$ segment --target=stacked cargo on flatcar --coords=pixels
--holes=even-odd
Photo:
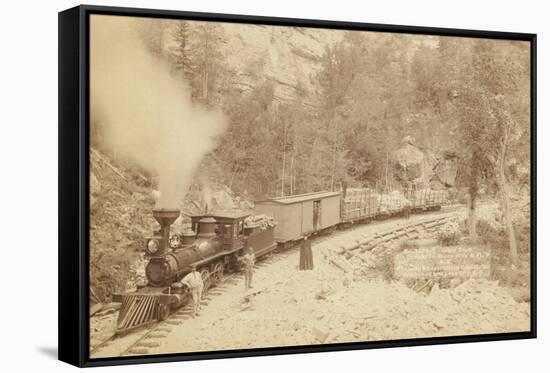
[[[448,196],[446,190],[435,190],[428,188],[422,188],[424,189],[409,190],[407,193],[407,197],[411,204],[411,209],[414,211],[429,210],[433,210],[441,208],[441,206],[447,203]]]
[[[367,188],[347,188],[345,197],[342,198],[341,207],[341,222],[357,222],[375,217],[380,212],[380,196],[372,190]]]
[[[396,190],[385,194],[380,194],[380,214],[387,215],[393,215],[401,213],[411,205],[410,201],[408,200],[402,192]]]
[[[368,188],[347,188],[345,197],[342,199],[341,210],[341,219],[342,223],[355,223],[367,221],[375,218],[400,214],[406,210],[411,205],[409,200],[405,197],[403,193],[398,191],[382,194]]]

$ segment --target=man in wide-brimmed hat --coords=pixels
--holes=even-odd
[[[181,281],[181,283],[187,286],[191,292],[193,303],[194,316],[199,316],[200,304],[203,290],[204,286],[203,280],[201,274],[197,270],[196,265],[191,265],[191,272],[186,275]]]
[[[245,277],[245,291],[252,287],[251,283],[252,283],[253,272],[255,263],[255,256],[253,247],[249,247],[247,254],[243,255],[240,259],[242,264]]]

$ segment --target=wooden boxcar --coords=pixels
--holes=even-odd
[[[304,236],[313,234],[320,231],[337,225],[340,221],[340,192],[317,192],[313,193],[272,198],[255,202],[254,214],[264,214],[273,216],[277,222],[275,230],[275,240],[278,242],[286,242],[298,240]]]

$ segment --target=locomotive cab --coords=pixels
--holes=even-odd
[[[192,216],[192,228],[196,233],[198,238],[206,235],[210,235],[213,231],[221,241],[224,251],[231,251],[243,246],[245,236],[244,221],[250,214],[240,211],[225,211],[221,212],[214,212],[206,216],[202,215],[198,216]]]

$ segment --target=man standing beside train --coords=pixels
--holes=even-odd
[[[204,284],[201,274],[197,270],[196,265],[191,265],[191,272],[186,275],[180,282],[185,285],[189,288],[192,296],[193,304],[194,317],[199,315],[200,305]]]
[[[248,253],[241,257],[240,260],[243,264],[243,268],[245,277],[245,290],[247,290],[251,288],[251,284],[252,280],[254,267],[255,263],[255,256],[253,247],[249,247],[248,249]]]
[[[303,241],[300,248],[300,260],[299,269],[302,270],[313,270],[314,266],[313,265],[313,255],[312,251],[311,242],[312,241],[308,240],[308,235],[304,236]]]

